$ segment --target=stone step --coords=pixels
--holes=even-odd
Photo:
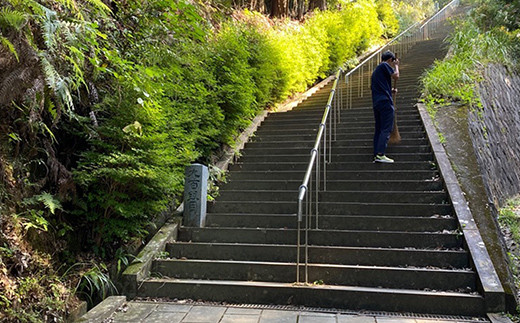
[[[334,215],[319,215],[318,220],[318,225],[320,229],[329,230],[351,230],[384,231],[419,232],[441,232],[445,230],[451,231],[458,229],[458,223],[456,219],[450,216],[426,217],[379,216],[369,215],[350,216]],[[295,215],[277,214],[226,214],[212,213],[207,215],[206,224],[207,227],[228,227],[269,228],[282,228],[297,229],[297,220]],[[316,224],[316,217],[312,216],[310,219],[314,227]],[[302,221],[306,221],[305,215]]]
[[[265,120],[273,120],[278,121],[294,119],[310,119],[320,121],[323,115],[324,109],[317,109],[312,111],[308,109],[296,109],[285,112],[274,113],[270,113]],[[360,118],[374,118],[373,111],[371,107],[370,109],[341,109],[340,113],[341,117],[347,118],[347,119],[359,117]],[[412,110],[407,111],[398,111],[400,117],[407,118],[415,118],[419,117],[419,112]]]
[[[311,138],[314,143],[318,132],[311,132],[307,131],[303,133],[299,133],[296,131],[289,131],[285,134],[281,131],[277,130],[273,130],[272,132],[255,133],[255,135],[250,138],[251,143],[257,140],[268,140],[279,141],[284,139],[289,140],[296,138],[306,139]],[[357,133],[346,133],[336,132],[336,140],[350,140],[369,141],[373,140],[374,133],[373,129],[364,129],[364,131]],[[410,140],[425,139],[425,133],[421,131],[422,132],[406,132],[399,130],[404,144],[407,143],[403,140]]]
[[[380,189],[375,191],[333,191],[329,188],[328,190],[319,192],[319,203],[334,202],[338,203],[353,202],[365,203],[369,202],[388,203],[403,203],[426,204],[434,203],[437,204],[449,203],[449,198],[446,192],[441,191],[431,192],[407,191],[385,191]],[[295,202],[298,195],[298,190],[286,191],[250,190],[227,190],[223,189],[219,191],[218,203],[226,201],[282,201]]]
[[[340,104],[339,109],[357,108],[360,107],[372,108],[373,104],[371,94],[365,92],[361,98],[356,92],[351,99],[346,95],[336,103],[333,103],[331,107],[339,107],[335,104]],[[410,88],[411,89],[401,89],[401,93],[394,101],[398,109],[411,110],[418,101],[419,94],[414,89]],[[304,109],[308,107],[315,108],[321,107],[324,109],[327,104],[327,100],[322,97],[311,97],[299,103],[299,107]]]
[[[366,108],[372,108],[373,103],[372,101],[371,94],[365,93],[362,98],[355,95],[350,101],[348,97],[344,96],[343,100],[340,101],[341,103],[340,109],[357,108],[363,107]],[[418,93],[413,90],[406,90],[394,101],[399,112],[400,109],[407,110],[412,110],[418,101]],[[312,108],[325,108],[327,101],[322,98],[312,98],[312,97],[300,103],[299,108],[305,109],[309,107]]]
[[[252,137],[248,143],[246,143],[246,147],[254,147],[253,143],[257,145],[262,144],[266,147],[273,146],[303,146],[314,145],[316,139],[316,135],[312,134],[306,135],[276,136],[259,136]],[[353,139],[343,138],[336,134],[336,138],[333,142],[334,147],[343,146],[373,146],[373,141],[372,137],[368,137],[361,139]],[[399,145],[409,146],[420,145],[429,145],[428,139],[423,137],[418,138],[402,138]]]
[[[270,116],[262,122],[261,126],[272,125],[282,125],[305,124],[310,124],[317,123],[321,122],[321,115],[317,115],[310,117],[304,117],[293,115],[292,118],[274,118]],[[374,118],[373,114],[360,115],[348,114],[342,113],[340,117],[336,116],[343,123],[349,123],[370,122],[372,125],[374,122]],[[421,121],[421,120],[418,114],[407,114],[403,115],[399,115],[399,122]]]
[[[296,129],[315,128],[319,126],[319,121],[310,120],[304,121],[294,122],[290,121],[284,122],[277,120],[274,122],[266,122],[262,123],[261,127],[267,130],[273,128]],[[341,121],[343,122],[337,124],[337,131],[343,131],[351,128],[374,127],[374,119],[365,118],[358,120],[350,120],[346,118]],[[398,119],[397,123],[399,127],[418,127],[422,126],[422,121],[417,119]]]
[[[386,231],[388,232],[374,231],[334,230],[309,230],[308,236],[310,245],[331,246],[368,247],[395,248],[416,248],[420,249],[431,248],[457,248],[462,246],[462,240],[458,233],[402,232]],[[295,244],[297,240],[297,230],[281,228],[272,229],[268,228],[218,228],[208,227],[204,228],[182,227],[179,231],[178,239],[182,241],[205,242],[244,243],[269,244]],[[302,244],[304,240],[302,235]]]
[[[362,85],[362,89],[360,89],[358,80],[356,80],[347,87],[343,84],[336,89],[335,98],[342,99],[340,98],[346,99],[349,97],[349,93],[353,98],[353,100],[359,101],[359,99],[367,98],[371,100],[371,95],[370,86],[367,82],[368,75],[365,75],[363,84]],[[419,85],[416,79],[414,83],[410,83],[410,79],[408,76],[401,78],[399,80],[397,96],[399,97],[408,96],[417,98],[417,94],[419,89]],[[331,93],[331,90],[322,90],[309,97],[305,100],[320,100],[327,101]],[[413,76],[413,74],[409,76]]]
[[[316,113],[320,115],[323,115],[326,105],[312,105],[306,104],[310,101],[305,101],[293,109],[285,112],[273,112],[272,115],[294,114],[303,113],[305,114],[310,113]],[[361,114],[369,113],[373,116],[373,110],[371,101],[369,102],[370,99],[366,99],[366,103],[358,105],[355,100],[352,101],[352,105],[350,105],[350,100],[347,105],[340,106],[341,114],[350,113],[356,114],[357,113],[363,113]],[[415,105],[399,105],[397,111],[398,113],[402,112],[414,114],[418,114],[418,111]],[[347,100],[342,101],[346,104]]]
[[[426,289],[444,291],[462,290],[466,292],[474,292],[476,280],[475,273],[470,270],[384,267],[323,264],[311,264],[307,266],[308,281],[313,282],[319,282],[328,285],[339,285],[421,290]],[[217,280],[271,282],[292,283],[296,281],[296,263],[274,262],[209,260],[175,259],[158,259],[153,262],[151,271],[157,273],[164,277],[179,279]],[[305,265],[300,265],[300,272],[305,271]]]
[[[383,181],[392,180],[411,180],[434,181],[438,180],[439,174],[437,171],[412,171],[392,170],[391,164],[384,164],[388,166],[387,170],[369,171],[327,171],[327,180],[379,180]],[[228,180],[270,180],[274,179],[295,180],[303,180],[304,172],[302,171],[235,171],[228,175]]]
[[[391,289],[364,287],[323,285],[297,286],[292,283],[278,283],[243,281],[184,280],[180,279],[175,280],[156,278],[152,278],[143,282],[139,287],[138,296],[145,297],[175,297],[179,299],[201,299],[219,302],[261,304],[288,304],[327,308],[347,308],[353,310],[368,310],[458,315],[481,316],[485,314],[485,307],[483,298],[479,295],[449,292],[422,291],[401,289]]]
[[[253,171],[279,171],[296,170],[305,171],[308,165],[308,162],[285,162],[277,161],[277,163],[273,163],[272,161],[264,162],[256,162],[251,160],[247,162],[239,162],[229,166],[229,171],[236,171],[244,170]],[[360,162],[333,162],[327,165],[327,170],[333,170],[337,171],[344,170],[371,170],[375,171],[383,169],[387,169],[385,164],[379,163],[373,163],[371,159],[367,158],[368,160]],[[397,170],[433,170],[437,169],[435,163],[428,161],[409,161],[409,162],[398,160],[392,164],[392,169]]]
[[[358,202],[326,202],[320,201],[319,206],[319,210],[320,214],[336,215],[362,215],[366,214],[381,215],[410,216],[422,216],[429,217],[437,214],[444,215],[450,214],[453,212],[451,204],[440,204],[426,203],[422,204],[416,203],[380,203]],[[208,203],[208,212],[221,213],[237,213],[286,214],[296,214],[297,210],[296,196],[293,201],[216,201]]]
[[[443,189],[443,184],[441,180],[434,181],[392,180],[385,181],[377,180],[367,180],[363,181],[355,180],[327,180],[327,189],[332,190],[379,190],[383,187],[385,191],[399,191],[403,190],[408,191],[438,191]],[[220,186],[220,190],[248,190],[252,189],[263,190],[271,190],[275,191],[282,190],[290,190],[297,191],[302,182],[303,178],[298,180],[286,180],[282,179],[266,180],[232,180]]]
[[[297,154],[302,154],[309,153],[312,146],[309,148],[300,148],[296,147],[292,148],[288,147],[275,148],[277,147],[263,148],[250,148],[248,147],[243,150],[244,154],[259,155],[274,155]],[[431,147],[428,145],[413,145],[409,146],[397,145],[390,145],[387,149],[387,154],[396,153],[427,153],[431,152]],[[348,146],[337,148],[337,151],[343,154],[360,154],[373,155],[373,147],[367,146]]]
[[[275,133],[298,134],[303,134],[316,133],[318,129],[318,123],[314,126],[310,127],[261,127],[257,130],[255,134]],[[354,127],[353,125],[345,126],[341,123],[337,129],[338,134],[346,134],[353,133],[357,134],[372,133],[373,136],[373,125],[369,128],[366,126],[359,126]],[[398,124],[398,128],[400,132],[420,132],[422,137],[424,135],[424,127],[421,125],[415,125],[411,126]]]
[[[253,138],[253,141],[246,143],[245,148],[270,148],[285,147],[302,148],[313,147],[317,136],[308,136],[309,139],[305,140],[298,138],[286,138],[286,140],[270,141]],[[373,142],[372,138],[352,140],[336,138],[332,143],[332,147],[341,149],[343,147],[373,147]],[[422,139],[402,139],[399,145],[402,146],[424,146],[429,145],[429,141],[424,138]]]
[[[310,148],[307,154],[285,155],[270,155],[246,154],[242,155],[236,163],[256,162],[260,163],[265,162],[275,163],[282,162],[307,163],[310,161]],[[373,162],[373,158],[372,154],[362,153],[364,154],[334,154],[335,150],[333,148],[331,159],[332,157],[332,164],[327,164],[330,165],[337,163],[343,163],[360,162],[369,163]],[[433,162],[434,158],[432,153],[419,153],[415,154],[411,153],[392,153],[391,157],[395,159],[396,163],[401,162]],[[321,156],[319,161],[323,160],[323,156]]]
[[[406,248],[372,248],[368,247],[314,246],[308,246],[309,261],[313,263],[348,265],[383,266],[418,267],[453,268],[463,269],[469,267],[469,256],[466,250],[450,250]],[[219,242],[187,242],[177,241],[166,246],[166,250],[171,257],[181,259],[233,260],[242,261],[269,261],[296,262],[297,247],[293,244],[282,245],[274,244],[223,243]],[[302,260],[304,250],[301,250],[302,254]]]

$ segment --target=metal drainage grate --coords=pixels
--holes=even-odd
[[[235,308],[254,309],[279,310],[314,312],[353,315],[361,315],[379,317],[388,317],[412,319],[420,319],[439,320],[459,322],[490,322],[486,317],[475,317],[456,315],[427,314],[415,313],[383,312],[385,311],[357,311],[345,309],[310,307],[290,305],[277,305],[255,304],[235,304],[222,302],[202,301],[195,301],[190,299],[182,300],[163,298],[159,299],[143,298],[136,298],[135,301],[143,302],[158,301],[177,304],[190,305],[214,306]]]

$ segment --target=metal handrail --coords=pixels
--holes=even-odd
[[[298,192],[297,235],[297,245],[296,282],[300,284],[301,223],[303,219],[304,207],[306,212],[305,235],[305,283],[308,283],[308,233],[312,226],[311,221],[312,211],[314,203],[314,215],[316,219],[315,228],[319,229],[319,196],[320,188],[323,187],[323,191],[327,191],[327,165],[332,159],[332,141],[336,141],[337,131],[337,125],[340,121],[341,111],[344,105],[347,109],[352,107],[352,98],[355,92],[353,88],[354,84],[351,80],[356,72],[358,73],[358,97],[363,97],[365,80],[363,80],[365,65],[367,69],[367,88],[370,88],[370,76],[379,62],[379,54],[385,50],[390,50],[396,53],[403,54],[419,41],[430,38],[430,30],[435,30],[441,20],[444,20],[449,11],[456,7],[460,0],[453,0],[421,25],[417,22],[381,47],[344,75],[341,67],[336,73],[335,78],[319,127],[314,145],[310,152],[310,159],[301,185]],[[313,170],[315,174],[315,192],[312,192]],[[343,77],[346,85],[337,87]],[[323,156],[323,174],[321,167],[321,156]],[[346,101],[343,95],[344,87],[346,91]],[[332,112],[332,118],[328,117]],[[329,131],[327,137],[327,126]]]

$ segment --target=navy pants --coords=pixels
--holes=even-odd
[[[394,107],[391,101],[377,104],[373,107],[375,119],[375,130],[373,142],[374,150],[374,156],[377,154],[385,154],[385,149],[386,151],[388,141],[393,128],[394,116]]]

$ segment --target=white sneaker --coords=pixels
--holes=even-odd
[[[374,158],[374,162],[383,163],[394,163],[394,160],[384,155],[376,155]]]

